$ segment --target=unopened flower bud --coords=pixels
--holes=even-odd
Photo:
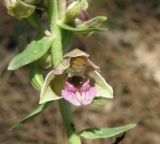
[[[21,19],[29,17],[34,11],[35,10],[35,6],[34,5],[30,5],[31,4],[34,4],[35,0],[33,1],[34,0],[24,0],[25,1],[19,0],[4,0],[5,5],[8,10],[8,14],[12,15],[10,16],[14,16],[18,19]],[[27,3],[24,2],[27,1]],[[30,1],[30,4],[29,3],[29,1]]]
[[[65,16],[65,21],[64,19],[65,23],[69,23],[72,22],[75,18],[79,17],[79,16],[81,12],[81,3],[79,1],[75,1],[71,3],[67,8]]]

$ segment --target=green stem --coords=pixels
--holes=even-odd
[[[54,37],[53,44],[51,49],[52,61],[54,68],[63,58],[62,44],[61,31],[61,30],[59,26],[57,24],[58,19],[57,6],[57,0],[48,0],[49,12],[50,24],[51,32],[53,33]]]
[[[57,6],[58,8],[57,1],[58,0],[48,0],[48,6],[49,10],[48,12],[50,20],[50,27],[52,34],[53,32],[54,37],[53,46],[52,44],[51,51],[53,67],[57,67],[56,66],[63,58],[62,42],[62,38],[61,29],[57,24],[58,20],[58,11]],[[74,128],[73,118],[72,115],[71,108],[70,104],[63,99],[59,101],[59,106],[60,110],[63,120],[67,135],[69,143],[70,144],[81,144],[80,138],[76,133],[76,132]]]
[[[59,106],[61,114],[63,119],[63,123],[64,123],[67,134],[68,140],[69,140],[69,144],[81,144],[81,142],[80,138],[77,134],[74,126],[72,113],[71,111],[71,107],[70,103],[69,103],[63,99],[62,98],[59,102]]]
[[[66,0],[58,0],[58,10],[59,18],[60,20],[64,19],[65,15],[66,7]]]

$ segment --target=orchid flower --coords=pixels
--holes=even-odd
[[[99,72],[99,67],[94,64],[93,62],[88,59],[89,55],[86,53],[78,49],[75,49],[70,52],[65,54],[62,61],[58,64],[56,68],[49,72],[45,79],[45,81],[42,87],[40,97],[40,104],[43,103],[50,101],[57,100],[63,98],[67,101],[76,106],[87,105],[92,103],[94,98],[96,97],[113,98],[113,92],[112,88],[105,80],[101,75]]]

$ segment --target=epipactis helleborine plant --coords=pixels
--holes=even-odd
[[[90,19],[89,15],[87,11],[88,5],[88,0],[48,0],[48,5],[46,5],[46,1],[42,0],[2,0],[6,6],[9,14],[20,20],[25,20],[32,26],[37,29],[38,34],[36,39],[31,41],[24,50],[24,51],[17,55],[10,63],[8,69],[11,70],[15,70],[25,65],[29,64],[31,76],[31,81],[35,88],[41,91],[39,105],[30,113],[10,129],[20,128],[25,123],[44,111],[51,102],[58,100],[60,110],[68,138],[69,144],[81,144],[81,137],[88,139],[107,138],[124,132],[136,126],[135,124],[131,124],[120,127],[113,128],[88,128],[77,132],[74,125],[70,104],[70,103],[76,106],[82,106],[92,104],[103,104],[107,101],[103,98],[113,98],[113,91],[111,87],[100,74],[100,68],[91,61],[90,62],[88,54],[78,49],[75,49],[67,53],[63,57],[63,51],[70,43],[72,35],[75,34],[79,36],[89,36],[94,33],[107,30],[101,26],[108,19],[104,16],[98,16]],[[45,34],[43,24],[41,22],[41,16],[43,12],[48,12],[50,28],[51,32]],[[52,66],[54,67],[46,76],[45,81],[43,78],[43,72]],[[66,39],[65,42],[62,40]]]
[[[62,61],[58,64],[56,68],[50,72],[48,74],[45,79],[45,81],[41,90],[40,99],[40,104],[44,103],[49,101],[56,100],[63,98],[67,101],[76,106],[87,105],[92,103],[94,98],[96,97],[113,98],[113,92],[112,88],[99,73],[99,67],[97,66],[87,58],[90,56],[86,53],[78,49],[75,49],[70,52],[65,54]]]

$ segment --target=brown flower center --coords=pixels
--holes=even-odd
[[[82,77],[78,76],[72,76],[74,77],[70,77],[66,80],[75,87],[77,88],[81,88],[84,83],[85,81],[86,83],[86,79]]]

